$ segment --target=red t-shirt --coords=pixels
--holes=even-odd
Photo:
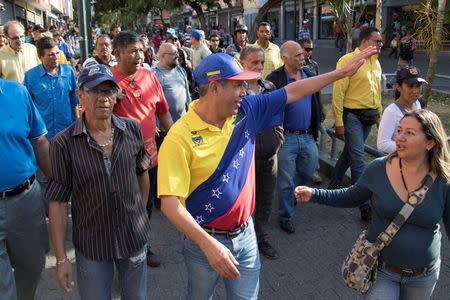
[[[153,161],[152,167],[157,166],[157,151],[155,139],[156,123],[156,115],[167,113],[169,111],[169,107],[163,93],[161,86],[153,72],[144,68],[140,68],[133,80],[119,72],[114,66],[112,68],[116,81],[120,88],[126,90],[126,98],[118,102],[114,107],[113,111],[116,115],[131,118],[136,120],[140,123],[143,135],[145,148],[150,155]]]

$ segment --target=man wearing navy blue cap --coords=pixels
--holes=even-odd
[[[116,100],[118,87],[110,67],[105,65],[95,65],[84,69],[79,76],[79,88],[76,92],[79,100],[85,107],[83,115],[72,125],[54,137],[51,142],[50,149],[53,175],[49,183],[46,196],[50,201],[50,209],[49,213],[51,237],[54,245],[56,260],[56,281],[67,292],[71,292],[73,287],[71,264],[65,249],[65,237],[67,229],[67,203],[72,200],[73,238],[77,268],[77,283],[81,299],[110,299],[114,265],[118,271],[122,299],[146,299],[146,244],[149,239],[150,227],[146,211],[149,187],[149,179],[147,171],[151,167],[152,161],[144,146],[143,138],[139,123],[134,120],[115,116],[112,112]]]
[[[257,79],[262,74],[244,70],[236,59],[226,54],[213,54],[205,58],[196,69],[194,73],[199,92],[200,98],[192,103],[187,113],[173,125],[162,145],[159,156],[158,183],[158,195],[161,199],[161,209],[174,225],[185,235],[183,252],[188,273],[187,299],[211,299],[219,276],[224,277],[228,297],[235,299],[258,299],[260,264],[256,236],[251,216],[254,207],[255,185],[254,144],[256,135],[264,129],[282,124],[285,104],[297,101],[338,79],[354,74],[367,57],[375,52],[373,48],[364,51],[344,68],[325,74],[292,83],[279,90],[265,94],[246,96],[244,81]]]
[[[200,30],[194,29],[191,33],[190,37],[191,43],[191,47],[193,50],[193,68],[195,69],[200,63],[204,58],[211,54],[211,52],[208,48],[202,41],[202,33]]]

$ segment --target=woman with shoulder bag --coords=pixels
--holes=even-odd
[[[394,152],[396,148],[395,139],[397,132],[397,128],[400,121],[406,112],[418,109],[422,109],[419,99],[422,91],[422,84],[428,82],[420,77],[420,73],[418,69],[414,67],[406,67],[397,71],[396,80],[395,102],[386,107],[383,113],[378,130],[377,141],[377,148],[381,151],[388,153]]]
[[[417,191],[425,185],[427,174],[435,174],[436,180],[427,183],[430,187],[426,192],[422,202],[418,202],[407,220],[391,239],[390,244],[382,249],[378,258],[378,273],[375,283],[366,295],[366,299],[402,299],[415,300],[430,299],[439,277],[440,265],[441,232],[439,224],[442,219],[447,233],[450,232],[450,157],[446,134],[441,122],[436,114],[427,110],[417,110],[406,113],[400,122],[395,140],[396,144],[396,151],[386,157],[376,159],[370,163],[356,184],[350,187],[337,190],[323,190],[300,186],[294,191],[298,202],[314,202],[337,207],[356,207],[370,198],[372,207],[372,216],[365,239],[374,244],[386,228],[398,216],[401,209],[411,204]]]

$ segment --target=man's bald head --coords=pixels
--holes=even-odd
[[[280,48],[280,55],[284,63],[285,67],[286,68],[291,72],[297,72],[297,71],[302,69],[303,67],[304,59],[303,50],[301,46],[297,42],[293,41],[286,41]]]
[[[175,68],[178,64],[178,50],[173,44],[169,43],[164,43],[160,46],[159,53],[159,64],[163,66],[164,67],[171,69]]]

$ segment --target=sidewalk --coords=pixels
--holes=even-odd
[[[341,264],[364,227],[360,220],[358,209],[339,209],[312,204],[298,204],[295,209],[294,222],[297,230],[296,234],[287,234],[280,229],[276,221],[276,212],[277,202],[274,203],[269,234],[274,247],[279,251],[280,256],[279,260],[271,260],[261,257],[262,266],[260,284],[259,300],[324,299],[328,300],[341,299],[364,299],[358,293],[344,286],[340,273]],[[152,249],[161,257],[162,265],[158,268],[148,268],[148,299],[161,300],[184,299],[188,275],[186,271],[181,252],[180,241],[181,237],[161,211],[155,209],[152,218]],[[59,287],[54,279],[55,267],[55,259],[52,252],[47,258],[46,268],[38,288],[36,300],[79,299],[76,288],[72,294],[66,295]],[[442,226],[443,235],[441,275],[432,299],[439,300],[449,299],[450,283],[450,244]],[[214,299],[226,299],[223,284],[221,280],[216,290]],[[68,241],[67,246],[69,257],[74,258],[72,244]],[[113,299],[121,299],[116,286],[113,295]],[[67,239],[72,239],[70,233]]]

